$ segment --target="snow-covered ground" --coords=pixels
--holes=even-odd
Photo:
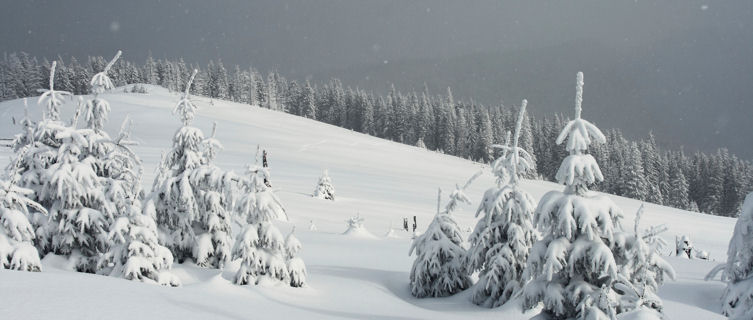
[[[484,318],[529,319],[534,313],[523,314],[514,302],[492,310],[475,306],[466,292],[447,298],[416,299],[412,297],[408,286],[412,257],[407,256],[412,234],[402,231],[403,218],[417,217],[419,232],[425,228],[435,213],[437,186],[448,192],[479,170],[485,173],[466,191],[475,204],[461,207],[455,216],[462,229],[468,232],[475,223],[474,212],[483,193],[494,181],[487,166],[422,149],[395,143],[291,115],[241,104],[195,97],[200,109],[194,124],[209,134],[214,120],[218,123],[217,137],[225,147],[215,162],[219,167],[242,173],[246,164],[253,161],[258,145],[267,150],[272,177],[271,182],[287,208],[290,221],[276,223],[284,234],[296,225],[296,234],[304,246],[301,255],[308,267],[307,288],[291,288],[284,286],[238,286],[231,283],[238,263],[231,264],[223,271],[199,268],[190,264],[174,265],[175,273],[182,279],[183,287],[168,288],[120,279],[71,271],[59,257],[49,256],[43,260],[43,273],[34,273],[0,270],[0,315],[7,319],[23,318],[36,319],[127,319],[136,318],[187,319],[334,318],[407,319]],[[674,250],[674,236],[689,235],[696,247],[709,251],[712,261],[667,258],[679,274],[677,281],[665,283],[658,294],[664,299],[665,313],[672,319],[721,319],[719,300],[724,287],[721,282],[707,282],[702,279],[710,269],[724,259],[735,220],[647,204],[642,227],[664,223],[670,228],[663,236]],[[135,124],[133,136],[141,144],[134,149],[145,163],[144,189],[150,190],[154,168],[181,123],[170,114],[178,95],[158,87],[148,87],[149,94],[122,93],[122,88],[104,95],[113,108],[107,130],[114,135],[126,115],[130,114]],[[21,119],[24,107],[20,99],[0,103],[0,138],[10,138],[19,128],[10,124],[11,118]],[[328,169],[337,193],[335,202],[310,197],[324,168]],[[623,228],[632,228],[634,215],[641,203],[631,199],[612,196],[624,212]],[[364,226],[374,238],[344,234],[347,219],[357,214],[365,219]],[[553,183],[526,180],[522,185],[537,199],[547,191],[563,188]],[[34,99],[29,99],[31,115],[37,120],[42,114]],[[0,147],[0,165],[6,166],[10,150]],[[71,116],[73,103],[63,106],[63,117]],[[385,237],[391,225],[396,229],[391,237]],[[318,231],[308,231],[312,220]]]

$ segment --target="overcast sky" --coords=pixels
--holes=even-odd
[[[54,57],[98,55],[109,56],[118,49],[124,49],[124,58],[142,62],[150,52],[156,58],[184,58],[190,62],[204,63],[210,59],[221,59],[227,64],[252,65],[262,71],[274,69],[295,80],[322,74],[353,79],[352,70],[373,70],[381,65],[431,61],[439,69],[451,66],[455,58],[482,54],[517,55],[582,43],[594,46],[593,50],[584,48],[583,61],[561,71],[574,78],[574,70],[589,67],[589,61],[598,60],[608,64],[633,63],[613,70],[616,74],[586,75],[587,79],[620,79],[627,70],[660,70],[662,74],[653,78],[658,85],[668,79],[676,82],[670,92],[646,93],[644,99],[628,102],[644,112],[667,106],[667,112],[645,115],[646,119],[661,118],[662,122],[647,124],[634,133],[657,129],[659,140],[707,149],[728,146],[739,154],[753,158],[753,130],[750,126],[753,104],[753,5],[751,0],[707,1],[683,0],[649,1],[642,0],[628,1],[579,0],[569,1],[454,1],[396,0],[364,1],[350,0],[260,1],[152,0],[114,1],[51,0],[6,1],[0,14],[0,52],[25,51],[37,56]],[[715,107],[725,116],[713,116],[702,143],[688,136],[688,123],[701,127],[705,124],[692,114],[708,118]],[[505,91],[479,93],[461,88],[459,95],[480,95],[477,99],[484,101],[505,99]],[[609,126],[630,127],[636,124],[621,123],[605,109],[597,117]],[[377,87],[403,80],[399,73],[385,71]],[[722,103],[718,106],[703,102],[687,113],[681,106],[709,97]],[[548,70],[540,70],[525,81],[546,81]],[[521,94],[560,99],[560,92]],[[445,79],[436,86],[457,82],[457,77],[443,72]],[[678,55],[680,62],[652,61],[655,52],[662,60]],[[504,79],[513,88],[522,88],[512,79]],[[464,80],[473,89],[476,79],[472,78]],[[643,100],[661,100],[662,107]],[[681,82],[685,78],[700,78],[695,82]],[[614,86],[603,91],[629,89]],[[688,91],[683,98],[676,97],[679,91]],[[421,79],[431,75],[417,74],[414,78]],[[373,83],[360,81],[358,85],[369,86]],[[610,96],[598,97],[605,104]]]
[[[714,1],[709,4],[692,0],[658,1],[406,1],[311,0],[305,1],[209,1],[202,0],[66,1],[26,0],[6,3],[0,17],[3,39],[0,45],[2,51],[24,50],[39,55],[108,55],[115,48],[124,48],[131,58],[143,59],[150,50],[155,57],[182,57],[199,62],[219,58],[231,63],[257,65],[261,68],[279,67],[284,73],[296,69],[306,72],[340,66],[406,58],[449,57],[468,53],[541,47],[583,38],[597,39],[617,48],[627,50],[685,30],[712,26],[751,30],[751,1]]]

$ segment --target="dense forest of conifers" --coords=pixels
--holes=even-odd
[[[182,90],[193,69],[200,70],[191,92],[214,98],[234,101],[286,112],[375,136],[438,151],[481,162],[490,162],[494,156],[493,143],[504,143],[506,132],[514,127],[515,106],[496,105],[486,106],[470,101],[454,100],[450,89],[439,95],[423,90],[400,91],[394,88],[384,96],[361,89],[344,86],[337,78],[324,83],[289,80],[274,72],[263,75],[253,68],[241,69],[238,65],[226,70],[221,62],[210,61],[206,67],[188,65],[182,60],[155,60],[149,57],[145,63],[139,64],[120,59],[109,73],[116,86],[143,83],[162,86],[174,91]],[[596,146],[590,151],[601,165],[606,182],[594,186],[597,190],[679,208],[725,216],[736,216],[746,193],[753,190],[753,166],[750,161],[741,159],[721,148],[715,153],[696,152],[688,155],[681,150],[669,150],[659,147],[651,134],[638,142],[625,139],[619,128],[606,131],[608,143]],[[553,114],[540,119],[526,119],[521,134],[521,145],[535,157],[537,169],[531,176],[552,181],[565,152],[564,148],[555,144],[556,136],[567,120],[562,114]],[[25,53],[4,54],[0,63],[0,101],[37,95],[37,89],[48,86],[50,61],[33,57]],[[90,57],[85,61],[58,59],[55,89],[68,91],[77,94],[88,94],[91,75],[103,69],[106,63],[103,57]]]

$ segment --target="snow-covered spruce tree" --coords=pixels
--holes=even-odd
[[[54,78],[56,69],[57,61],[53,61],[50,70],[49,89],[40,89],[41,94],[37,103],[46,105],[46,112],[45,117],[53,121],[60,121],[60,112],[59,108],[63,103],[63,99],[72,96],[70,92],[57,90],[54,89]]]
[[[32,220],[36,235],[36,244],[42,255],[51,252],[69,257],[78,271],[95,272],[97,259],[106,247],[106,235],[107,219],[109,214],[108,205],[102,189],[102,185],[94,170],[96,159],[89,154],[96,136],[92,130],[76,128],[77,117],[70,127],[60,121],[59,110],[63,97],[71,94],[54,90],[54,75],[56,63],[52,62],[49,90],[44,90],[38,102],[46,107],[45,116],[33,130],[33,138],[26,153],[19,155],[19,185],[35,191],[35,200],[50,211],[48,217],[35,212]]]
[[[45,180],[47,182],[43,187],[40,194],[40,203],[49,208],[49,221],[37,232],[39,244],[43,246],[43,252],[53,252],[57,254],[69,256],[73,260],[78,271],[95,272],[98,258],[107,248],[106,236],[108,221],[112,219],[111,213],[102,182],[94,170],[96,159],[90,155],[86,155],[86,151],[91,145],[87,135],[92,134],[91,130],[66,127],[55,135],[62,140],[55,163],[49,166]]]
[[[109,227],[107,239],[109,243],[108,251],[100,257],[98,264],[98,272],[104,274],[145,282],[154,282],[164,285],[179,286],[181,281],[169,272],[173,262],[173,256],[169,249],[159,244],[154,207],[151,201],[147,207],[142,207],[141,200],[143,198],[141,189],[142,165],[140,160],[131,150],[129,146],[136,143],[129,140],[132,124],[127,117],[117,138],[113,141],[106,158],[104,167],[110,175],[107,188],[106,195],[116,209],[117,214]]]
[[[345,234],[347,234],[351,232],[357,232],[360,230],[364,229],[364,226],[365,218],[361,217],[359,212],[356,216],[352,216],[345,221],[346,222],[347,228],[345,232]]]
[[[158,243],[156,226],[153,212],[144,213],[141,202],[143,195],[141,188],[141,180],[143,169],[141,161],[130,147],[136,143],[129,140],[132,124],[127,116],[117,137],[113,140],[103,129],[107,121],[110,110],[109,102],[100,98],[100,94],[114,87],[108,73],[121,54],[119,50],[114,58],[98,73],[93,76],[90,82],[93,98],[85,103],[84,112],[87,127],[90,133],[87,137],[90,146],[86,151],[93,160],[92,165],[104,189],[105,203],[103,210],[108,218],[106,222],[106,252],[99,257],[97,264],[97,273],[121,277],[132,280],[150,281],[177,286],[180,282],[167,271],[171,268],[173,257],[169,250]]]
[[[102,273],[131,280],[157,283],[163,285],[180,286],[180,279],[170,272],[173,261],[173,256],[169,249],[159,244],[157,227],[154,218],[154,207],[150,205],[143,209],[147,212],[142,212],[139,207],[139,202],[135,201],[130,207],[130,212],[125,212],[111,224],[108,236],[110,247],[108,251],[100,258],[98,267]]]
[[[11,144],[14,152],[19,152],[23,148],[32,143],[34,139],[34,130],[36,125],[34,121],[30,119],[29,114],[27,97],[23,99],[24,107],[24,117],[18,122],[22,129],[21,133],[15,135],[13,140]]]
[[[535,211],[535,221],[543,236],[532,248],[524,276],[532,279],[524,288],[524,309],[531,309],[543,303],[542,313],[557,319],[615,319],[616,293],[612,287],[613,282],[618,279],[620,270],[612,252],[625,249],[618,248],[621,244],[615,241],[615,232],[620,229],[621,210],[607,197],[590,193],[587,186],[603,179],[601,171],[593,156],[585,152],[592,142],[603,143],[607,140],[596,126],[581,118],[581,108],[583,88],[583,75],[580,71],[577,76],[575,118],[568,123],[555,141],[559,144],[564,142],[569,154],[563,161],[556,175],[558,182],[566,185],[564,192],[550,191],[542,197]]]
[[[329,176],[327,170],[325,170],[319,180],[316,188],[313,194],[313,197],[321,199],[331,200],[334,201],[335,199],[335,189]]]
[[[269,279],[282,282],[299,283],[291,279],[286,258],[289,253],[282,235],[272,221],[281,220],[287,221],[287,214],[278,197],[263,183],[268,175],[267,169],[258,165],[249,166],[247,174],[241,181],[241,192],[242,196],[236,204],[236,211],[240,217],[245,217],[247,224],[236,239],[232,252],[233,259],[241,259],[241,264],[233,282],[240,285],[257,284],[263,279]],[[299,268],[293,271],[299,272]],[[298,272],[295,276],[301,276]],[[301,265],[294,265],[295,268]]]
[[[184,125],[173,136],[173,146],[163,158],[153,188],[153,194],[150,200],[154,204],[158,225],[166,235],[166,245],[180,263],[191,257],[197,264],[204,267],[221,268],[229,258],[231,249],[230,208],[231,202],[228,198],[232,191],[234,176],[233,172],[226,172],[212,164],[215,153],[221,146],[214,136],[206,139],[200,129],[190,126],[197,108],[190,99],[191,84],[198,70],[194,71],[187,84],[186,89],[174,110]]]
[[[727,262],[717,267],[708,274],[707,280],[713,278],[720,270],[722,273],[722,280],[728,283],[722,297],[722,313],[732,319],[753,319],[753,193],[749,193],[746,197],[734,229],[733,235],[729,244]]]
[[[84,104],[81,98],[73,126],[75,127],[79,116],[82,111],[86,122],[87,133],[85,137],[88,141],[89,147],[81,154],[92,159],[91,163],[95,172],[104,188],[106,200],[102,209],[108,218],[108,225],[121,215],[129,215],[134,198],[141,197],[140,179],[143,170],[141,162],[129,147],[133,142],[128,140],[130,121],[126,119],[116,140],[112,139],[103,127],[107,123],[110,110],[110,103],[98,96],[114,87],[108,73],[123,52],[118,51],[113,59],[106,65],[102,71],[94,75],[90,82],[90,89],[94,96]]]
[[[488,189],[481,204],[476,212],[476,216],[483,212],[482,218],[469,238],[471,245],[468,256],[468,261],[471,271],[480,271],[479,280],[474,286],[472,301],[476,304],[487,307],[496,307],[505,303],[515,294],[520,291],[525,281],[523,274],[530,249],[536,237],[532,221],[534,205],[534,199],[519,186],[519,181],[534,164],[533,160],[527,152],[518,146],[519,136],[527,102],[523,100],[512,144],[503,146],[503,155],[493,163],[493,170],[498,179],[498,186]],[[503,186],[501,182],[509,176],[509,183]]]
[[[290,286],[295,287],[299,287],[304,286],[307,272],[305,265],[302,259],[297,256],[301,249],[301,243],[294,235],[295,228],[294,226],[290,233],[286,238],[285,244],[286,252],[286,264],[289,274]]]
[[[123,53],[119,50],[114,57],[105,67],[102,71],[94,75],[90,82],[91,88],[91,93],[94,94],[93,98],[87,102],[86,107],[85,118],[87,122],[87,126],[97,132],[102,132],[110,111],[110,105],[106,100],[99,98],[99,95],[114,87],[108,73],[109,71],[122,54]]]
[[[671,279],[675,279],[675,272],[671,265],[658,254],[656,248],[649,245],[645,240],[655,236],[656,228],[651,228],[641,231],[640,221],[644,213],[644,205],[641,206],[636,214],[634,229],[634,233],[620,232],[615,234],[615,242],[622,244],[615,247],[626,250],[615,252],[615,257],[621,272],[613,285],[620,295],[617,307],[617,313],[630,312],[643,312],[652,310],[661,313],[663,308],[662,302],[656,293],[667,277]]]
[[[41,271],[41,264],[38,251],[32,244],[35,237],[34,229],[29,221],[30,209],[46,215],[48,211],[39,204],[29,198],[34,192],[29,189],[22,188],[16,185],[16,179],[20,176],[15,173],[19,168],[20,161],[29,148],[28,146],[20,150],[20,154],[11,168],[10,177],[0,181],[0,267],[7,269],[30,271]]]
[[[410,283],[412,295],[419,298],[430,297],[440,297],[449,296],[466,289],[472,285],[466,262],[466,250],[463,246],[463,239],[460,228],[452,216],[452,213],[460,202],[471,203],[463,191],[481,174],[479,173],[470,178],[464,187],[457,186],[455,191],[450,195],[450,199],[443,210],[441,210],[441,189],[439,190],[437,202],[437,213],[423,234],[415,238],[409,251],[409,255],[417,254],[411,270]]]

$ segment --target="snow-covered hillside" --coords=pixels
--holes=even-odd
[[[465,193],[475,202],[470,206],[461,206],[455,217],[467,235],[475,224],[474,214],[483,192],[495,182],[487,166],[414,147],[398,144],[292,115],[246,105],[195,97],[200,110],[193,124],[208,133],[214,120],[218,123],[217,137],[225,145],[215,161],[218,166],[240,172],[253,160],[258,145],[267,150],[272,184],[288,210],[290,222],[276,222],[285,235],[295,226],[297,236],[303,244],[301,255],[308,267],[307,288],[293,288],[278,286],[237,286],[232,283],[238,264],[234,262],[222,271],[174,264],[175,273],[182,279],[183,287],[169,288],[102,276],[72,272],[59,257],[49,256],[43,260],[43,272],[35,273],[0,270],[0,313],[10,318],[113,319],[149,318],[178,319],[316,318],[431,319],[464,317],[526,319],[533,313],[523,314],[514,302],[492,310],[472,305],[468,292],[445,298],[416,299],[411,296],[408,284],[412,258],[408,256],[412,233],[402,231],[403,219],[415,216],[420,233],[436,213],[436,187],[449,191],[479,170],[485,172]],[[665,313],[671,318],[721,319],[719,298],[725,286],[719,282],[706,282],[702,279],[711,268],[724,259],[735,220],[647,204],[642,227],[664,223],[670,228],[663,235],[672,248],[675,236],[689,235],[696,247],[710,252],[711,261],[668,258],[678,273],[678,281],[666,283],[659,292],[664,301]],[[178,95],[158,87],[148,87],[149,94],[124,93],[118,88],[103,96],[113,107],[107,130],[114,134],[128,113],[135,122],[133,138],[141,143],[135,149],[146,165],[144,188],[149,190],[160,155],[170,146],[170,139],[181,124],[170,114]],[[22,100],[0,102],[0,138],[9,138],[20,129],[9,121],[23,116]],[[314,198],[312,194],[321,174],[326,168],[337,191],[336,202]],[[364,227],[377,238],[345,236],[346,219],[357,214],[364,218]],[[632,228],[634,215],[641,203],[627,198],[612,197],[625,213],[623,228]],[[562,186],[542,181],[525,181],[522,186],[537,199],[546,192]],[[41,117],[41,109],[29,99],[31,114],[36,119]],[[0,165],[7,165],[10,150],[2,147]],[[63,118],[70,117],[74,104],[70,102],[63,107]],[[384,237],[391,226],[397,228],[390,237]],[[308,230],[313,221],[318,231]]]

